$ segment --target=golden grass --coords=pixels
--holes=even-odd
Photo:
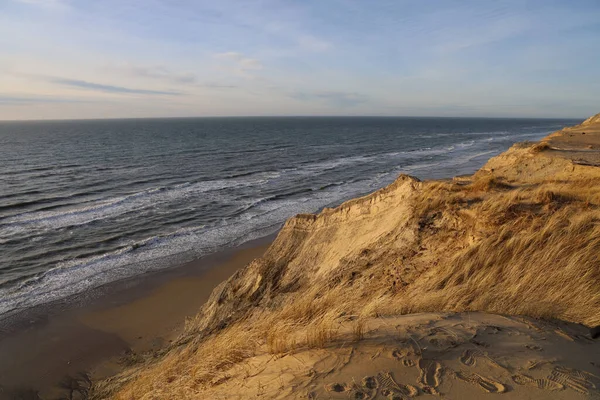
[[[270,311],[267,316],[263,316],[255,326],[260,326],[266,333],[266,344],[268,352],[275,354],[281,354],[303,348],[319,348],[333,342],[339,338],[339,323],[336,317],[349,314],[360,301],[337,287],[325,292],[322,288],[318,287],[314,289],[306,291],[300,299],[285,303],[279,308]],[[338,301],[343,298],[343,302]]]
[[[278,314],[278,318],[283,321],[293,322],[299,324],[306,324],[318,318],[331,311],[337,302],[335,297],[331,291],[323,290],[323,288],[318,288],[318,290],[307,291],[300,299],[294,298],[282,307]]]
[[[593,325],[600,323],[600,267],[600,239],[599,184],[585,186],[575,180],[569,184],[550,182],[531,187],[518,188],[510,192],[494,194],[476,206],[479,228],[486,230],[475,243],[461,250],[452,252],[452,257],[430,272],[429,278],[410,288],[413,295],[405,298],[410,312],[449,310],[455,311],[480,310],[509,314],[522,314],[536,317],[559,318]],[[446,197],[448,202],[456,202],[452,197]]]
[[[483,191],[486,192],[493,190],[497,190],[508,189],[511,187],[503,182],[498,178],[492,175],[488,175],[475,180],[469,185],[467,189],[473,192]]]
[[[206,338],[201,344],[191,343],[182,349],[174,349],[157,363],[151,363],[142,368],[126,372],[114,386],[121,386],[116,393],[111,393],[110,387],[103,391],[98,390],[91,398],[106,398],[109,394],[111,398],[124,400],[143,399],[166,399],[164,400],[191,398],[204,389],[225,382],[228,378],[227,372],[230,368],[255,354],[258,342],[254,331],[246,329],[239,325],[228,328],[217,335]]]
[[[549,144],[546,142],[539,142],[531,147],[529,150],[532,154],[536,154],[542,152],[551,148]]]
[[[322,348],[336,339],[338,335],[338,331],[334,323],[330,320],[322,320],[310,326],[306,331],[306,339],[305,343],[308,348]]]
[[[352,326],[352,337],[355,342],[357,342],[363,339],[364,339],[366,331],[366,323],[365,319],[361,318],[357,318],[359,319],[355,320],[353,325]]]
[[[275,324],[267,328],[266,336],[266,345],[270,354],[280,354],[295,350],[300,345],[296,337],[297,329],[296,324],[284,323]]]

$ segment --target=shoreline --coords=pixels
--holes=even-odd
[[[239,246],[223,250],[182,265],[107,284],[89,291],[54,302],[23,310],[8,316],[0,322],[0,399],[11,398],[9,392],[13,390],[38,390],[42,396],[55,396],[61,394],[57,386],[65,376],[73,376],[81,372],[89,373],[93,380],[105,379],[123,369],[126,358],[156,351],[167,345],[181,333],[186,317],[194,316],[209,297],[213,289],[236,271],[263,254],[277,234],[267,236],[247,242]]]
[[[392,123],[374,120],[364,124],[382,137],[373,143],[350,121],[336,125],[336,134],[352,133],[357,148],[338,147],[334,136],[315,139],[323,144],[315,154],[307,143],[294,141],[285,135],[278,136],[279,124],[268,124],[255,132],[259,136],[273,136],[273,159],[260,161],[263,153],[270,151],[272,145],[266,142],[248,154],[248,160],[238,160],[230,172],[213,157],[229,150],[219,148],[194,150],[193,136],[185,136],[186,145],[165,142],[164,150],[186,157],[193,151],[195,155],[185,171],[178,171],[175,163],[160,171],[144,168],[129,170],[119,165],[108,167],[114,179],[100,187],[99,192],[88,196],[86,189],[73,182],[73,190],[86,196],[65,201],[54,200],[70,195],[66,187],[46,188],[44,181],[32,180],[26,184],[44,192],[49,204],[38,204],[38,192],[25,193],[20,200],[3,201],[1,229],[3,271],[0,288],[0,314],[53,301],[93,287],[156,269],[181,264],[235,243],[230,242],[261,236],[277,229],[288,218],[298,213],[312,213],[373,191],[392,182],[401,171],[427,180],[474,172],[492,155],[504,150],[515,141],[544,135],[569,122],[519,121],[493,122],[461,120],[450,125],[427,120],[416,123],[400,120]],[[75,175],[79,181],[92,183],[96,172],[56,163],[50,158],[40,161],[40,168],[52,168],[52,174]],[[85,128],[75,124],[72,128],[96,133],[92,136],[112,138],[114,129],[140,129],[140,136],[149,131],[147,139],[162,141],[164,136],[151,136],[153,124],[146,126],[111,126],[109,130],[95,125]],[[220,126],[185,124],[181,128],[218,130]],[[302,129],[322,129],[329,124],[314,122],[301,125]],[[66,135],[57,144],[67,149],[73,144]],[[16,165],[11,177],[29,173]],[[96,153],[86,151],[85,156],[101,164]],[[34,135],[42,135],[44,128],[24,129]],[[139,162],[154,169],[152,161],[144,156]],[[244,130],[244,124],[232,124],[231,128]],[[8,192],[21,193],[19,188],[7,187]],[[123,185],[121,178],[132,180],[130,185]],[[258,166],[249,171],[245,163]]]

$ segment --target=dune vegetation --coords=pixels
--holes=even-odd
[[[591,162],[581,162],[557,147],[552,138],[559,142],[572,133],[578,140],[582,129],[586,130],[586,140],[595,141],[600,134],[600,121],[592,118],[582,125],[562,131],[539,143],[518,144],[490,161],[472,176],[440,181],[423,181],[403,175],[388,187],[315,215],[300,215],[288,221],[263,257],[254,261],[219,286],[196,317],[186,322],[185,332],[176,343],[162,353],[147,357],[118,376],[95,385],[96,398],[137,399],[168,399],[203,398],[203,392],[227,383],[231,376],[229,371],[251,357],[274,356],[323,347],[340,341],[355,342],[364,340],[369,320],[425,312],[450,312],[483,311],[497,314],[559,320],[591,326],[600,325],[600,170]],[[247,376],[259,373],[247,364]],[[576,142],[577,146],[589,148],[592,144]]]

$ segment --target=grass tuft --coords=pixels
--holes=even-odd
[[[361,318],[356,319],[352,327],[352,336],[354,341],[356,342],[360,341],[365,338],[366,328],[366,323],[365,319]]]
[[[546,142],[540,142],[534,145],[529,149],[530,153],[535,154],[540,153],[544,151],[548,150],[551,148],[549,144]]]

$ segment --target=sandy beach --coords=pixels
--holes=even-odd
[[[57,385],[68,376],[76,377],[81,372],[88,373],[93,380],[99,380],[112,375],[143,354],[151,354],[166,346],[182,332],[186,318],[194,316],[216,286],[253,259],[259,257],[266,249],[271,238],[266,238],[245,244],[239,248],[218,253],[176,268],[103,287],[87,294],[86,299],[77,298],[46,307],[28,310],[26,314],[14,316],[10,324],[5,324],[0,334],[0,398],[13,399],[16,393],[25,393],[30,390],[39,390],[42,398],[54,398],[65,393]]]

